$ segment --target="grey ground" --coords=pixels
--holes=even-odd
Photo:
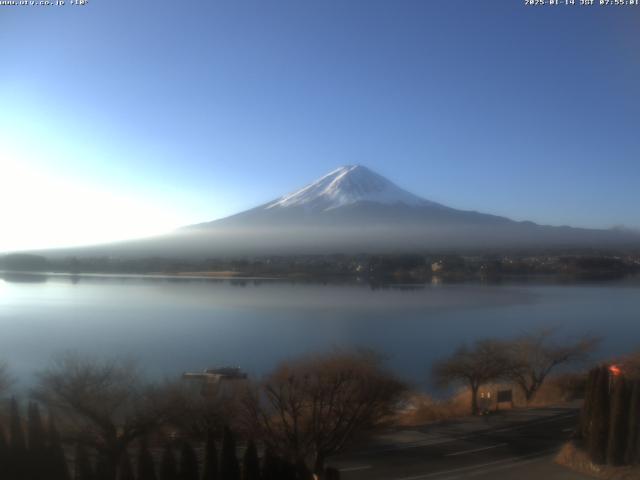
[[[578,409],[575,404],[566,406],[505,411],[481,417],[474,417],[403,429],[390,430],[340,456],[332,458],[329,463],[341,470],[341,478],[348,480],[448,480],[468,478],[483,480],[513,479],[518,480],[585,480],[589,477],[576,473],[553,463],[553,458],[559,449],[572,435],[578,420]]]

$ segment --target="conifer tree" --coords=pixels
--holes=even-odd
[[[46,436],[38,404],[34,402],[29,402],[27,414],[28,416],[28,447],[31,452],[44,450],[46,447]]]
[[[306,464],[303,460],[298,460],[294,467],[295,473],[293,478],[300,480],[313,480],[313,475],[310,470]]]
[[[262,480],[280,480],[279,473],[279,466],[277,457],[274,454],[271,448],[267,447],[264,453],[262,467]]]
[[[29,402],[27,411],[28,425],[28,438],[29,478],[32,480],[47,480],[49,474],[47,464],[47,452],[46,435],[41,416],[38,404],[34,402]]]
[[[236,454],[236,446],[235,439],[231,431],[228,427],[224,427],[224,433],[222,447],[221,463],[220,468],[221,480],[240,480],[240,474],[239,463]]]
[[[0,472],[4,472],[4,473],[8,478],[11,473],[9,469],[10,465],[8,464],[9,458],[9,447],[5,435],[4,428],[0,424]]]
[[[96,480],[114,480],[116,473],[114,470],[112,463],[106,456],[105,454],[99,454],[97,458],[95,472],[95,476]]]
[[[199,480],[198,459],[195,451],[191,444],[186,441],[182,443],[180,461],[180,480]]]
[[[279,461],[280,465],[280,480],[297,480],[298,475],[297,474],[297,470],[295,465],[288,461],[280,459]],[[306,480],[308,479],[303,479]]]
[[[611,407],[609,436],[607,450],[607,463],[611,465],[623,465],[626,451],[626,444],[628,432],[628,409],[629,399],[627,383],[624,377],[620,377],[615,380]]]
[[[593,399],[590,431],[589,436],[588,449],[589,455],[592,461],[597,464],[603,464],[606,460],[606,452],[608,440],[609,424],[609,418],[610,414],[609,407],[609,372],[607,366],[602,366],[599,370],[596,386]]]
[[[48,460],[47,464],[49,469],[48,480],[69,480],[70,476],[67,462],[64,450],[61,441],[53,416],[50,413],[49,417],[48,434],[48,444],[47,448],[48,452]]]
[[[625,458],[625,464],[630,465],[638,463],[640,460],[640,380],[636,380],[633,384],[631,390],[631,395],[629,405],[629,427],[626,445]]]
[[[260,468],[256,445],[252,440],[250,440],[245,451],[243,460],[242,480],[260,480]]]
[[[590,370],[587,379],[585,390],[585,396],[583,405],[580,416],[580,437],[585,440],[589,438],[589,430],[592,414],[593,399],[596,389],[597,379],[599,370],[596,368]]]
[[[137,480],[157,480],[156,472],[153,458],[149,450],[146,439],[143,437],[140,441],[140,445],[137,466]]]
[[[17,480],[27,480],[28,476],[27,465],[27,451],[22,422],[20,415],[18,401],[12,397],[10,407],[10,428],[9,451],[9,473],[8,477]]]
[[[205,449],[205,453],[203,473],[202,480],[218,480],[219,476],[217,451],[213,434],[210,430],[207,434]]]
[[[118,467],[117,480],[135,480],[132,467],[130,457],[126,451],[121,454],[119,463]]]
[[[26,444],[24,436],[23,427],[20,415],[18,402],[15,397],[11,399],[10,410],[10,448],[14,451],[18,451],[22,452],[26,450]]]
[[[163,452],[161,461],[160,476],[160,480],[179,480],[177,466],[173,449],[170,444],[167,444]]]
[[[340,473],[338,469],[331,467],[327,467],[325,470],[324,476],[324,480],[340,480]]]
[[[85,448],[82,444],[78,443],[75,449],[74,476],[74,480],[94,480],[94,472],[90,461],[88,457],[87,452]]]

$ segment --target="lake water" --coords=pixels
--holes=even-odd
[[[438,357],[446,356],[462,342],[490,336],[503,337],[544,327],[558,327],[558,335],[575,337],[586,333],[600,334],[605,338],[597,355],[602,358],[640,348],[640,282],[634,279],[601,283],[557,284],[530,282],[491,284],[421,285],[374,288],[367,285],[314,284],[264,280],[194,280],[190,279],[50,276],[38,282],[19,282],[0,279],[0,359],[8,362],[13,374],[27,384],[35,372],[47,366],[54,355],[70,350],[101,356],[127,356],[135,358],[146,372],[153,376],[174,375],[218,365],[238,365],[255,377],[265,373],[283,359],[337,347],[369,346],[387,355],[389,366],[420,388],[426,387],[430,364]]]

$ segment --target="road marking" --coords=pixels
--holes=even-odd
[[[518,457],[512,457],[492,462],[453,469],[406,477],[396,478],[392,480],[422,480],[450,474],[457,474],[480,469],[484,467],[495,467],[501,465],[515,466],[521,463],[527,463],[536,460],[549,454],[557,452],[557,448],[543,451]],[[447,478],[442,480],[449,480],[449,478],[460,478],[458,477],[445,477]],[[484,471],[475,474],[484,473]]]
[[[450,457],[451,456],[457,456],[466,454],[479,452],[488,450],[508,445],[505,443],[500,443],[502,444],[498,444],[490,446],[479,448],[462,451],[448,454],[444,456]]]
[[[572,428],[567,428],[563,429],[563,432],[572,432],[576,429]]]
[[[452,476],[439,479],[440,480],[457,480],[463,478],[467,478],[497,472],[502,470],[506,470],[522,466],[531,463],[539,461],[540,457],[520,461],[516,461],[502,465],[471,472],[465,474]]]
[[[351,452],[355,455],[368,455],[372,454],[411,449],[441,445],[458,441],[472,439],[477,437],[494,433],[501,433],[509,431],[516,430],[539,424],[564,420],[578,415],[577,411],[572,413],[562,414],[548,418],[526,422],[494,430],[492,429],[479,430],[476,432],[456,437],[450,437],[445,440],[426,440],[415,442],[394,444]]]
[[[564,414],[549,418],[537,420],[511,426],[496,430],[490,430],[486,433],[498,433],[525,428],[531,425],[537,425],[567,419],[578,415],[577,411],[576,413]]]
[[[345,468],[340,468],[339,471],[344,472],[350,472],[363,470],[370,469],[373,467],[370,465],[364,465],[362,466],[349,467]]]

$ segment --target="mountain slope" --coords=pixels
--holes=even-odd
[[[326,211],[361,202],[369,202],[387,205],[424,206],[439,206],[402,189],[383,177],[363,166],[356,165],[341,167],[322,177],[318,180],[299,190],[284,196],[268,204],[263,208],[267,209],[302,207],[314,211]]]
[[[133,257],[209,257],[235,255],[411,252],[444,250],[451,251],[492,249],[609,248],[640,247],[640,235],[626,232],[537,225],[531,222],[517,222],[504,217],[454,209],[422,198],[402,189],[383,177],[363,166],[343,166],[300,189],[252,209],[215,221],[184,227],[169,235],[108,245],[52,252],[57,255]]]
[[[412,225],[419,226],[442,224],[472,224],[485,223],[494,225],[512,222],[503,217],[458,210],[424,199],[404,190],[385,178],[361,165],[340,167],[307,186],[253,209],[222,219],[193,226],[188,228],[207,228],[251,226],[291,227],[300,226],[356,226]]]

